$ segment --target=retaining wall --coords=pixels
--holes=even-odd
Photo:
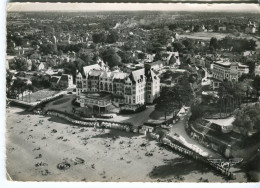
[[[26,102],[14,99],[7,99],[9,100],[11,105],[20,106],[18,107],[26,108],[30,108],[34,106],[35,105]]]

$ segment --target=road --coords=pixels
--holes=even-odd
[[[208,78],[209,74],[208,76],[208,72],[206,68],[201,68],[204,70],[205,74],[205,76],[202,80],[202,85],[210,85],[211,82]]]
[[[208,155],[208,158],[215,158],[222,159],[223,157],[217,153],[203,146],[199,143],[190,137],[187,133],[185,129],[185,125],[187,120],[188,120],[187,114],[185,115],[184,115],[183,119],[178,122],[171,127],[170,132],[170,136],[173,136],[175,133],[179,135],[190,145],[192,145],[198,148],[202,151]]]
[[[147,106],[147,109],[141,112],[129,115],[126,116],[130,118],[124,121],[125,122],[130,122],[135,126],[143,125],[144,122],[148,120],[150,115],[154,110],[154,106]],[[123,114],[122,116],[124,116]]]

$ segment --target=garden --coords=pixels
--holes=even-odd
[[[43,89],[32,93],[28,93],[27,95],[23,96],[23,101],[26,102],[31,103],[41,101],[41,100],[46,98],[49,97],[56,95],[58,92],[59,94],[59,91],[55,91],[48,89]]]

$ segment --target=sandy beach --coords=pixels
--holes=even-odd
[[[132,182],[175,181],[196,182],[207,180],[210,182],[227,182],[222,176],[216,174],[211,168],[204,164],[182,156],[159,146],[156,141],[149,140],[143,135],[128,133],[112,130],[95,130],[92,128],[84,128],[72,125],[58,118],[36,115],[25,112],[22,108],[8,107],[6,114],[7,119],[6,130],[6,152],[7,156],[6,165],[7,172],[11,179],[15,181],[84,181],[119,182]]]

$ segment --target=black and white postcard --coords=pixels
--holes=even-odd
[[[109,182],[144,182],[243,183],[260,181],[260,7],[256,4],[238,4],[130,3],[21,3],[9,2],[6,6],[6,46],[5,50],[6,90],[6,116],[5,134],[6,154],[6,178],[10,181]]]

